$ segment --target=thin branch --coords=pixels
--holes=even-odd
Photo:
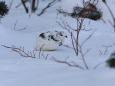
[[[73,35],[71,31],[71,39],[73,48],[76,55],[78,55],[78,51],[75,46],[76,43],[74,41],[76,40],[73,39]]]
[[[33,13],[37,10],[38,6],[39,0],[31,0],[31,12],[33,12]]]
[[[59,60],[54,57],[53,57],[49,60],[53,60],[52,61],[60,63],[65,64],[71,67],[76,67],[77,68],[84,69],[84,68],[78,65],[75,65],[75,63],[71,63],[66,61],[67,59],[65,61]]]
[[[101,50],[99,50],[99,55],[102,55],[103,54]]]
[[[28,53],[24,50],[24,46],[23,48],[19,47],[21,48],[16,48],[15,46],[9,47],[10,46],[0,45],[6,48],[8,48],[12,50],[13,51],[17,52],[20,56],[24,57],[28,57],[35,58],[36,54],[34,50],[32,51],[34,52],[30,52]]]
[[[28,26],[25,26],[24,28],[17,30],[20,31],[27,29]]]
[[[41,57],[41,53],[42,49],[45,45],[44,43],[43,46],[41,46],[39,53],[39,60]]]
[[[17,8],[22,5],[22,2],[18,4],[15,8]],[[28,2],[30,0],[24,0],[24,3]]]
[[[46,54],[45,56],[44,52],[40,55],[46,60],[47,60],[49,55],[50,54]]]
[[[108,46],[104,45],[102,46],[106,48],[104,52],[104,55],[106,55],[108,51],[109,48],[113,46],[111,45]]]
[[[27,14],[29,12],[28,8],[27,8],[24,0],[21,0],[23,6]]]
[[[51,2],[43,9],[42,10],[38,15],[39,16],[40,16],[50,7],[54,4],[56,4],[54,3],[58,0],[54,0]]]
[[[18,22],[17,19],[14,25],[14,30],[16,30],[16,26]]]
[[[65,44],[61,45],[67,48],[73,49],[74,48],[67,45],[63,45]]]
[[[87,70],[88,68],[89,70],[89,68],[86,62],[85,57],[83,53],[82,46],[79,45],[79,51],[81,55],[83,62]]]
[[[113,24],[109,23],[113,26],[115,32],[115,19],[114,15],[112,11],[106,2],[104,2],[110,13],[113,20]]]
[[[104,61],[100,63],[95,66],[94,69],[95,69],[101,65],[102,64],[106,62],[107,61]]]
[[[82,47],[91,37],[92,37],[96,30],[94,30],[93,33],[88,36],[81,44]]]

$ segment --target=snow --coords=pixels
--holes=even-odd
[[[55,10],[61,7],[67,10],[71,11],[71,7],[75,5],[72,1],[77,1],[75,0],[71,0],[71,1],[72,5],[66,6],[70,4],[70,0],[63,1],[56,4],[51,8],[46,11],[43,15],[39,17],[35,14],[31,14],[30,18],[25,12],[22,6],[16,9],[15,6],[17,6],[20,1],[21,0],[14,0],[13,6],[10,10],[9,14],[4,17],[1,21],[0,27],[0,86],[77,86],[75,85],[82,86],[114,86],[115,82],[114,83],[115,77],[115,71],[114,69],[110,69],[104,61],[108,59],[109,58],[111,53],[115,51],[115,33],[112,26],[107,22],[109,18],[109,20],[112,21],[109,13],[105,6],[101,4],[101,5],[98,4],[103,11],[103,18],[106,22],[105,24],[102,20],[97,21],[93,21],[88,19],[86,19],[84,23],[86,28],[92,28],[94,29],[88,32],[85,31],[81,32],[80,38],[80,42],[82,42],[88,36],[96,29],[96,30],[92,37],[87,42],[84,46],[83,49],[84,53],[87,49],[91,49],[85,57],[89,70],[85,69],[84,70],[77,68],[73,67],[69,67],[68,65],[55,62],[49,59],[49,58],[54,57],[60,60],[64,60],[68,57],[67,61],[70,62],[74,61],[75,63],[80,65],[85,68],[83,62],[81,58],[81,56],[75,56],[75,54],[73,50],[62,46],[57,49],[58,50],[52,51],[45,51],[44,53],[45,55],[49,54],[48,59],[42,59],[44,58],[39,59],[39,51],[36,51],[36,58],[25,58],[19,55],[18,53],[14,52],[10,49],[3,47],[2,45],[20,47],[24,47],[25,51],[34,51],[33,46],[37,38],[40,33],[49,31],[58,30],[63,31],[67,33],[68,37],[65,41],[64,44],[71,46],[71,38],[69,33],[60,27],[57,23],[57,21],[60,22],[66,21],[71,26],[74,28],[76,27],[76,20],[72,18],[68,17],[65,17],[59,14],[57,16],[57,11]],[[110,7],[114,6],[114,0],[109,0],[108,2]],[[102,45],[108,46],[111,45],[111,47],[107,49],[109,50],[105,56],[104,52],[107,48]],[[101,64],[99,63],[103,63],[100,65],[95,69],[94,68],[97,64]],[[12,0],[5,0],[8,4]],[[81,5],[80,2],[82,0],[79,0],[79,4]],[[21,29],[25,28],[26,26],[26,29],[22,30]],[[114,10],[113,8],[113,13],[115,14]],[[102,52],[100,56],[100,51]]]

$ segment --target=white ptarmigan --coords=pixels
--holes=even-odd
[[[41,51],[39,50],[46,51],[55,50],[60,46],[62,45],[65,38],[67,38],[67,35],[62,31],[58,31],[54,30],[56,31],[50,31],[42,33],[38,36],[34,46],[34,49],[37,51]]]

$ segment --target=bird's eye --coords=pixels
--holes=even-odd
[[[61,32],[59,35],[62,36],[63,36]]]

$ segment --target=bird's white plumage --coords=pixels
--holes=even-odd
[[[61,45],[62,45],[63,42],[66,37],[67,39],[67,35],[62,31],[47,31],[49,32],[42,33],[38,36],[34,46],[34,49],[38,51],[42,50],[45,51],[51,50],[55,50]]]

